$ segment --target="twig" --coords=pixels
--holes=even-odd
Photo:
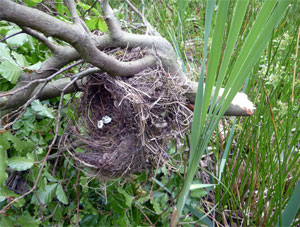
[[[91,7],[83,13],[82,17],[84,17],[93,7],[94,9],[94,7],[98,1],[99,0],[95,0]]]
[[[81,171],[79,170],[78,169],[78,173],[77,175],[75,187],[76,189],[76,197],[77,203],[77,207],[76,211],[77,209],[76,218],[76,226],[79,226],[79,206],[80,204],[79,193],[78,189],[80,176]]]
[[[19,34],[23,33],[23,31],[18,31],[20,32],[17,32],[11,35],[7,36],[4,38],[0,40],[0,42],[2,42],[10,38]]]

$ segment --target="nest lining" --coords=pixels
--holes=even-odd
[[[171,138],[175,138],[182,137],[184,133],[189,127],[192,113],[186,106],[187,101],[184,95],[185,91],[178,85],[180,78],[173,77],[167,73],[159,65],[157,68],[146,70],[138,74],[128,78],[112,77],[105,73],[99,73],[89,76],[85,85],[79,102],[75,104],[75,111],[77,116],[70,120],[70,134],[67,138],[68,143],[79,140],[81,143],[80,148],[86,152],[79,153],[74,150],[70,151],[73,157],[82,165],[94,169],[100,178],[110,179],[122,176],[127,176],[133,173],[140,172],[153,167],[161,166],[164,162],[168,160],[168,155],[166,151],[166,141]],[[128,61],[141,56],[139,51],[133,50],[128,52],[122,57]],[[106,118],[111,120],[103,124],[99,127],[99,121]]]

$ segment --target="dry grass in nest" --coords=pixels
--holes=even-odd
[[[71,152],[73,157],[82,165],[94,169],[101,179],[110,179],[122,176],[127,176],[131,174],[160,166],[169,159],[166,150],[166,141],[171,138],[175,138],[182,137],[190,124],[192,113],[186,106],[186,99],[184,95],[184,91],[178,84],[176,77],[172,77],[158,66],[156,69],[150,69],[128,78],[111,77],[105,73],[94,74],[88,77],[83,92],[81,99],[76,108],[78,118],[71,120],[70,127],[71,132],[67,142],[80,141],[82,145],[79,146],[83,153],[75,152],[74,148]]]

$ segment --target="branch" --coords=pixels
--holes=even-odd
[[[53,52],[59,52],[59,50],[58,46],[53,43],[47,39],[47,37],[42,34],[35,31],[29,28],[25,27],[23,27],[22,30],[26,33],[34,37],[39,40],[43,43]]]
[[[227,116],[248,116],[253,115],[255,108],[252,102],[248,99],[246,94],[239,92],[235,97],[231,104],[227,110],[224,115]],[[65,79],[60,79],[52,82],[47,85],[39,95],[38,98],[42,100],[60,96],[62,91],[70,82],[70,78],[63,78]],[[188,92],[185,94],[188,100],[194,105],[197,90],[198,82],[190,81],[189,82],[191,86]],[[82,79],[86,76],[93,73],[99,72],[98,68],[91,68],[73,76],[78,76],[78,74],[82,74],[77,79]],[[70,86],[66,91],[65,89],[65,94],[74,92],[78,91],[78,87],[81,88],[84,83],[82,80],[77,81],[77,86]],[[222,94],[224,89],[221,89],[219,94],[219,98]]]
[[[248,98],[246,94],[239,92],[234,98],[229,107],[226,111],[224,115],[227,116],[248,116],[253,115],[255,109],[254,105]],[[187,81],[189,91],[185,94],[191,103],[195,103],[196,94],[198,86],[198,82],[191,81]],[[224,88],[221,88],[218,95],[218,101],[222,95],[224,91]],[[211,96],[213,97],[214,95],[214,91],[215,87],[214,86],[213,91]]]
[[[86,25],[81,19],[77,13],[76,6],[73,0],[64,0],[64,1],[66,5],[69,10],[73,20],[74,24],[78,26],[78,28],[83,28],[85,32],[86,31],[89,35],[90,33],[90,32]]]
[[[76,78],[76,85],[72,84],[71,85],[67,85],[70,84],[70,78],[65,78],[50,82],[42,91],[38,96],[37,98],[41,100],[44,100],[60,96],[63,90],[65,94],[73,93],[76,92],[83,87],[84,82],[83,78],[89,75],[95,73],[100,72],[102,71],[97,68],[91,68],[72,76],[72,79]],[[36,93],[41,85],[39,85],[32,93],[32,95]]]
[[[118,19],[117,19],[113,13],[113,11],[110,6],[108,2],[108,0],[101,0],[100,3],[100,5],[103,11],[105,16],[105,20],[107,24],[108,28],[110,32],[110,36],[114,39],[118,39],[121,34],[122,36],[122,31],[121,26]]]
[[[68,8],[71,15],[74,23],[78,25],[80,25],[80,19],[78,15],[76,10],[76,6],[73,0],[64,0],[64,2],[67,7]]]

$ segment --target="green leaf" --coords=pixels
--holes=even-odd
[[[216,184],[191,184],[190,189],[191,190],[193,190],[205,188],[216,186]]]
[[[90,20],[88,20],[85,22],[87,26],[90,30],[94,30],[97,29],[98,19],[99,18],[94,18]]]
[[[108,31],[108,28],[106,23],[104,19],[105,18],[99,17],[98,20],[99,18],[98,22],[98,26],[97,26],[99,30],[105,33]]]
[[[163,210],[162,209],[160,205],[158,200],[153,197],[150,197],[150,202],[153,206],[154,211],[155,209],[156,214],[158,214],[162,213]]]
[[[98,18],[93,18],[89,20],[88,20],[85,22],[87,26],[90,30],[99,30],[106,33],[108,29],[107,25],[103,18],[101,17],[96,17]]]
[[[133,199],[133,196],[131,196],[123,189],[119,187],[118,188],[118,192],[122,194],[125,198],[125,203],[128,208],[131,207]]]
[[[0,43],[0,60],[3,61],[8,60],[6,61],[14,62],[14,61],[10,54],[10,50],[8,49],[6,44],[2,43]]]
[[[207,192],[203,189],[196,189],[190,192],[190,196],[194,198],[201,198],[207,195]]]
[[[31,0],[24,0],[25,4],[30,7],[36,7],[36,3],[35,3]]]
[[[41,203],[46,204],[47,204],[52,201],[52,199],[55,193],[57,185],[57,183],[49,185],[47,185],[45,186],[45,190],[39,189],[38,192],[38,197]],[[37,199],[35,194],[32,198],[32,203],[39,204]]]
[[[11,219],[13,218],[10,216],[4,216],[4,215],[1,217],[0,226],[7,227],[14,227],[15,225],[15,221]]]
[[[99,218],[98,215],[89,215],[85,216],[82,220],[81,219],[80,226],[97,226],[98,218]]]
[[[34,149],[35,145],[34,143],[29,140],[27,141],[23,141],[18,138],[18,137],[13,135],[9,132],[5,134],[6,140],[10,140],[13,144],[14,148],[18,151],[32,151]]]
[[[43,63],[39,61],[39,62],[36,63],[28,67],[27,68],[27,69],[35,71],[39,70],[42,64]]]
[[[20,33],[20,34],[14,36],[9,38],[9,39],[6,40],[7,44],[10,46],[14,46],[18,47],[23,45],[24,43],[28,41],[28,35],[24,33]],[[6,35],[7,36],[9,36],[21,31],[23,30],[16,28],[15,29],[9,30]]]
[[[3,150],[1,149],[2,145],[0,145],[0,185],[2,185],[4,183],[8,176],[6,171],[7,163],[7,155],[6,150]],[[1,141],[1,137],[0,135],[0,139]]]
[[[28,64],[24,56],[20,54],[17,54],[19,53],[13,51],[12,54],[16,61],[19,66],[24,67],[28,65]]]
[[[66,195],[63,189],[61,184],[60,183],[57,187],[56,191],[56,195],[59,201],[62,202],[62,203],[67,205],[68,204],[68,200]]]
[[[0,151],[5,151],[10,148],[10,145],[7,138],[7,135],[11,133],[6,132],[8,133],[6,133],[0,134]]]
[[[33,218],[30,214],[28,214],[18,217],[17,223],[21,225],[22,226],[31,226],[29,227],[40,226],[38,225],[42,222],[41,221]]]
[[[33,166],[34,162],[34,161],[28,159],[23,157],[17,156],[18,157],[13,157],[8,159],[8,166],[14,170],[18,171],[22,171],[30,169]]]
[[[282,220],[281,225],[280,225],[279,221],[276,225],[277,226],[291,226],[292,223],[297,214],[300,207],[300,203],[299,199],[300,193],[300,182],[299,180],[288,203],[282,215]]]
[[[45,105],[44,105],[38,100],[36,100],[32,102],[31,106],[33,111],[35,111],[38,115],[48,117],[53,119],[54,117],[50,108]]]
[[[21,74],[22,70],[23,69],[14,62],[10,61],[2,61],[0,65],[0,73],[2,76],[3,77],[12,83],[15,84],[19,78]]]

